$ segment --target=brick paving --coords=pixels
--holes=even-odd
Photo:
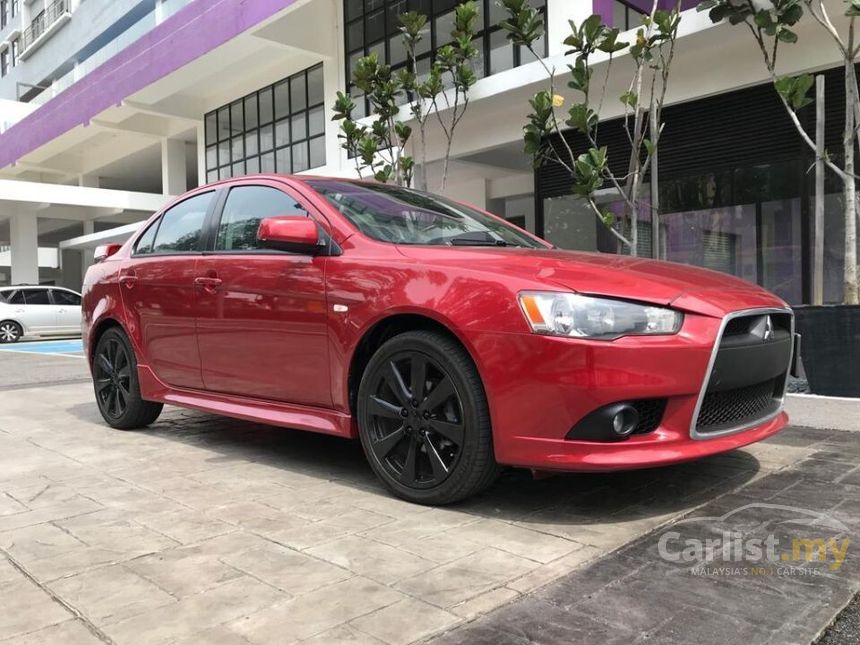
[[[794,431],[741,451],[677,467],[617,474],[568,476],[536,481],[523,471],[510,471],[486,494],[455,507],[435,509],[410,505],[390,497],[375,481],[357,443],[168,408],[156,425],[143,432],[119,432],[101,423],[88,383],[0,389],[0,639],[18,643],[342,643],[412,643],[443,634],[452,639],[500,612],[520,617],[519,608],[577,572],[615,560],[604,556],[660,526],[739,489],[751,491],[785,475],[785,469],[817,452],[813,467],[819,478],[838,476],[829,453],[847,454],[836,437],[823,446]],[[577,624],[580,631],[590,624],[611,643],[616,629],[592,617]],[[72,380],[76,358],[55,358]],[[26,374],[28,357],[17,357],[19,373]]]

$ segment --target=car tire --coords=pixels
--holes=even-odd
[[[0,344],[15,343],[19,341],[23,334],[23,330],[20,324],[13,321],[2,321],[0,324]]]
[[[143,400],[140,395],[136,358],[126,335],[119,328],[110,328],[99,339],[93,355],[93,372],[94,390],[99,411],[106,422],[113,428],[124,430],[138,429],[149,425],[157,419],[163,408],[163,404]]]
[[[433,331],[413,331],[400,334],[385,342],[371,358],[363,374],[358,393],[357,414],[359,433],[364,452],[375,474],[396,495],[411,502],[429,505],[451,504],[471,496],[489,487],[501,471],[494,458],[491,422],[484,388],[472,359],[460,344],[448,335]]]

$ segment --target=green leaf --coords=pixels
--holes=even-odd
[[[638,103],[638,97],[637,93],[631,90],[632,91],[628,91],[621,95],[620,99],[623,104],[630,107],[635,109]]]
[[[788,43],[793,43],[797,42],[798,38],[796,34],[792,31],[787,28],[780,28],[777,33],[777,37],[780,41]]]

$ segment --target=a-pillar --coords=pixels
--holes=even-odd
[[[547,5],[548,25],[547,23],[548,50],[549,56],[561,55],[569,48],[563,44],[564,39],[570,34],[569,20],[573,20],[577,25],[594,13],[600,13],[604,4],[611,6],[612,0],[548,0]]]
[[[162,172],[162,193],[166,195],[181,195],[188,189],[187,180],[186,151],[186,144],[183,140],[171,139],[163,139],[161,144]]]
[[[34,213],[15,213],[10,220],[11,254],[11,284],[39,284],[38,243],[38,219]]]

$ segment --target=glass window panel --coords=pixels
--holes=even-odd
[[[219,157],[218,162],[221,166],[227,164],[231,162],[231,156],[230,152],[231,148],[230,140],[220,142],[218,146],[219,150]]]
[[[219,169],[219,178],[222,179],[226,179],[231,177],[231,167],[229,166],[224,166]]]
[[[323,103],[324,99],[324,86],[323,69],[321,65],[309,70],[307,75],[308,105],[312,106]]]
[[[406,61],[407,59],[407,53],[406,48],[401,37],[398,35],[389,39],[389,60],[391,65],[397,65]]]
[[[217,169],[212,169],[214,170],[210,170],[207,174],[207,183],[217,181],[219,178],[219,174]]]
[[[369,46],[368,49],[368,53],[376,53],[378,60],[383,61],[385,60],[385,45],[384,41],[380,41]]]
[[[232,176],[237,177],[241,176],[245,174],[245,166],[244,161],[240,162],[232,164]]]
[[[454,25],[454,12],[452,11],[435,18],[436,49],[452,41],[451,35]]]
[[[240,100],[235,102],[231,106],[231,131],[233,135],[239,134],[244,131],[244,102]]]
[[[315,168],[320,167],[325,165],[326,161],[325,138],[323,137],[318,137],[310,141],[310,157],[309,168]]]
[[[247,97],[244,102],[245,124],[246,130],[251,130],[257,128],[259,124],[259,121],[257,111],[257,96],[255,93],[254,95]]]
[[[385,36],[385,14],[383,10],[380,10],[375,12],[366,14],[365,25],[367,40],[371,42],[381,39]]]
[[[152,246],[158,226],[158,219],[152,223],[135,244],[134,249],[134,254],[146,254],[152,252]],[[217,179],[217,170],[215,173],[215,179]]]
[[[306,80],[304,74],[303,74],[290,78],[291,103],[290,104],[292,113],[294,113],[307,108],[306,86]]]
[[[205,116],[205,136],[207,145],[214,144],[217,140],[217,115],[213,112]]]
[[[361,16],[364,9],[363,0],[346,0],[345,12],[348,20],[350,20]]]
[[[218,152],[218,148],[214,145],[210,146],[206,149],[206,165],[207,169],[217,168],[218,164],[218,160],[217,158]]]
[[[286,147],[275,152],[275,167],[277,172],[282,173],[286,173],[288,174],[292,172],[290,154],[290,148]]]
[[[49,297],[48,289],[25,289],[23,291],[26,305],[50,305],[51,303]]]
[[[388,14],[388,34],[398,34],[401,23],[399,19],[400,15],[410,10],[408,0],[390,0],[387,10]]]
[[[157,232],[154,247],[154,252],[179,252],[196,250],[202,233],[202,228],[206,213],[215,192],[209,192],[187,199],[165,212]]]
[[[308,116],[309,124],[309,134],[312,136],[323,133],[325,128],[325,108],[321,106],[322,107],[315,108],[310,111]]]
[[[287,145],[291,142],[289,128],[289,121],[286,119],[280,121],[275,124],[275,147],[281,147]]]
[[[364,43],[363,20],[358,20],[347,24],[347,49],[351,51],[362,48]]]
[[[244,149],[244,136],[237,136],[232,139],[232,160],[239,160],[245,157]]]
[[[218,139],[219,141],[230,138],[230,118],[229,107],[224,107],[219,110],[217,115],[218,123]]]
[[[231,190],[225,204],[216,239],[215,250],[230,250],[234,251],[251,250],[258,248],[257,234],[261,221],[266,218],[287,215],[299,215],[308,216],[307,211],[296,203],[295,199],[275,188],[264,186],[241,186]]]
[[[292,146],[293,173],[300,172],[309,168],[308,142],[304,142]]]
[[[358,62],[358,60],[364,56],[364,51],[358,51],[350,54],[348,58],[348,67],[350,76],[349,80],[352,81],[353,77],[352,72],[355,68]]]
[[[260,123],[263,124],[270,123],[273,119],[272,89],[268,88],[259,92],[259,103]]]
[[[302,113],[302,114],[292,117],[291,122],[291,141],[294,142],[302,139],[306,139],[308,135],[307,132],[306,113]]]
[[[256,157],[251,157],[246,160],[246,170],[247,174],[255,174],[260,172],[260,160],[259,156],[254,156]]]
[[[274,145],[274,129],[272,124],[261,127],[260,132],[260,150],[264,152],[272,149]]]
[[[477,37],[471,42],[479,54],[471,61],[475,73],[478,78],[483,78],[486,74],[486,66],[484,54],[483,37]]]
[[[255,129],[255,131],[250,132],[245,135],[245,156],[250,157],[257,155],[259,151],[258,148],[258,133]]]
[[[260,171],[264,173],[271,173],[275,172],[275,162],[274,153],[270,152],[261,156],[260,161]]]
[[[514,47],[507,39],[507,31],[500,30],[490,34],[490,73],[494,74],[514,67]]]
[[[274,90],[275,112],[275,118],[279,119],[289,114],[290,112],[290,102],[289,81],[283,81],[275,86]]]

